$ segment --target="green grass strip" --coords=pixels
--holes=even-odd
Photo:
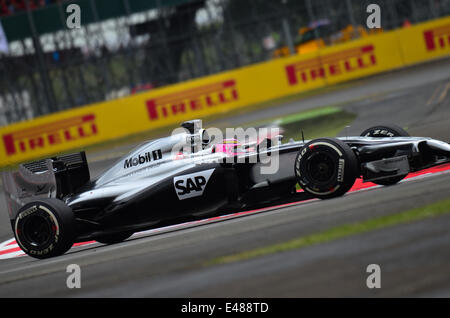
[[[412,222],[431,217],[442,215],[450,212],[450,200],[448,199],[428,205],[403,212],[375,218],[366,221],[338,226],[324,231],[297,238],[284,242],[255,249],[216,258],[208,261],[203,265],[213,265],[229,263],[250,259],[267,255],[301,248],[332,241],[338,239],[371,231],[391,226]]]
[[[324,107],[310,110],[290,115],[277,119],[276,122],[282,125],[290,124],[291,123],[301,121],[318,117],[328,115],[339,112],[342,110],[338,107],[330,106],[328,107]]]

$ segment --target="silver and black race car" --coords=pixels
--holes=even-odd
[[[84,152],[50,158],[20,165],[17,171],[3,172],[2,177],[12,229],[18,244],[28,255],[37,258],[47,258],[63,254],[76,242],[92,240],[107,244],[121,242],[137,231],[180,222],[184,220],[279,203],[312,198],[328,199],[344,195],[352,186],[357,178],[383,185],[390,185],[399,182],[410,172],[445,163],[450,161],[450,145],[445,142],[423,137],[410,137],[406,131],[394,125],[380,125],[365,130],[359,137],[321,138],[312,140],[281,142],[282,136],[278,135],[241,143],[237,140],[215,142],[201,126],[201,119],[182,123],[183,132],[145,143],[133,150],[95,179],[91,180],[87,160]],[[297,191],[297,184],[305,191]],[[271,165],[276,169],[267,169]]]

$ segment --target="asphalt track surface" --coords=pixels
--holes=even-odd
[[[341,296],[345,297],[414,296],[450,297],[450,214],[353,236],[305,248],[222,265],[204,266],[204,262],[213,258],[285,241],[324,230],[342,224],[346,224],[395,213],[450,197],[450,172],[414,179],[389,187],[379,187],[351,193],[337,199],[305,202],[238,217],[137,235],[122,243],[109,246],[94,244],[72,248],[66,255],[48,260],[36,260],[27,256],[0,260],[0,297],[315,297]],[[450,60],[445,60],[372,78],[352,87],[300,101],[283,105],[256,113],[247,113],[246,118],[254,119],[331,104],[325,101],[357,100],[346,104],[346,108],[357,113],[357,120],[342,134],[356,135],[369,125],[392,122],[407,128],[412,135],[428,136],[450,142]],[[366,268],[369,263],[381,265],[381,289],[368,289],[365,284],[367,276]],[[68,289],[66,267],[70,264],[79,264],[82,272],[80,289]],[[10,239],[12,235],[5,211],[1,211],[0,242]],[[111,160],[94,163],[91,167],[94,175],[109,165]],[[225,120],[231,124],[239,125],[241,118]]]

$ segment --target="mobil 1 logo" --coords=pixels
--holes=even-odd
[[[175,190],[179,200],[182,200],[195,197],[202,196],[208,182],[211,176],[215,169],[206,170],[197,172],[191,174],[174,177],[173,181]]]
[[[151,162],[152,161],[160,160],[162,157],[162,151],[159,149],[151,152],[147,152],[144,154],[139,154],[138,156],[129,158],[130,159],[125,159],[124,164],[124,169],[130,168],[136,166]]]

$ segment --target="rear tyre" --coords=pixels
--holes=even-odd
[[[351,148],[342,141],[334,138],[321,138],[310,141],[302,147],[297,156],[295,162],[295,172],[296,178],[301,188],[306,192],[318,198],[323,199],[333,198],[344,195],[353,185],[356,179],[359,175],[358,161],[355,154]]]
[[[61,201],[53,198],[44,198],[28,203],[19,210],[17,216],[14,221],[14,232],[16,240],[21,249],[27,254],[35,258],[42,259],[53,257],[64,254],[73,245],[75,237],[75,220],[71,208]]]
[[[381,138],[392,137],[410,137],[409,133],[402,128],[396,125],[392,124],[385,125],[380,125],[368,128],[361,133],[361,136],[366,137],[377,137]],[[400,176],[393,177],[381,180],[373,181],[373,183],[380,185],[387,186],[395,184],[399,182],[404,179],[408,175],[402,175]]]
[[[96,241],[103,244],[109,244],[107,245],[119,243],[129,238],[135,232],[129,231],[127,232],[123,232],[110,234],[97,238]]]

